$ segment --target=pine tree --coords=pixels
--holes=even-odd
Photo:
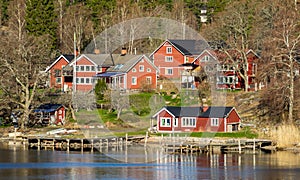
[[[27,7],[26,12],[26,29],[29,34],[36,36],[49,35],[51,40],[52,40],[52,49],[55,49],[57,45],[57,37],[56,33],[58,25],[56,21],[57,15],[55,11],[54,0],[29,0],[25,2]]]

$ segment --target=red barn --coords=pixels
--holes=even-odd
[[[187,107],[169,106],[164,107],[153,116],[157,121],[157,131],[160,132],[230,132],[239,130],[241,121],[240,117],[234,107],[222,107],[218,106],[214,107],[215,106],[207,107]]]

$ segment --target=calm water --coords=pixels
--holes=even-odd
[[[300,153],[296,154],[287,152],[265,153],[261,152],[245,154],[214,154],[210,155],[206,154],[194,155],[167,155],[154,148],[145,148],[141,146],[127,148],[119,148],[103,150],[104,153],[96,152],[77,152],[53,151],[21,150],[17,148],[0,148],[0,179],[92,179],[186,179],[190,180],[195,179],[260,179],[299,179],[300,175]]]

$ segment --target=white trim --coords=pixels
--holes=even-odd
[[[210,52],[210,51],[206,49],[200,53],[201,54],[197,56],[192,63],[193,63],[205,53],[206,52],[215,60],[217,60],[217,57]],[[200,59],[199,60],[199,62],[201,62]]]
[[[159,117],[159,126],[162,127],[172,127],[172,118],[170,117]],[[168,123],[165,122],[165,126],[164,124],[163,126],[162,121],[164,118],[165,120],[166,121],[170,120],[168,121],[170,121],[168,125],[166,125]]]
[[[70,63],[70,66],[73,66],[76,61],[76,66],[77,64],[78,66],[77,62],[79,61],[84,57],[89,61],[96,66],[98,66],[98,65],[84,54],[81,55],[77,58],[75,59],[77,60]]]
[[[197,125],[197,118],[195,117],[181,117],[181,127],[196,127]],[[192,124],[191,125],[190,122],[192,120]],[[184,124],[185,120],[187,123]],[[196,124],[192,125],[194,122]]]
[[[44,72],[48,72],[62,57],[67,63],[68,65],[69,63],[69,61],[64,57],[66,56],[61,55],[49,66],[48,66]]]
[[[216,127],[220,126],[220,118],[210,118],[210,126]],[[214,121],[215,120],[217,121]]]
[[[164,107],[162,109],[152,116],[152,117],[156,117],[157,116],[163,111],[164,111],[164,110],[174,118],[175,116],[169,111]]]
[[[227,118],[225,116],[224,121],[224,132],[227,132]]]

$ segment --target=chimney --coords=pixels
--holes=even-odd
[[[94,54],[98,54],[96,55],[100,54],[100,49],[95,48],[94,50]]]
[[[127,54],[127,50],[124,46],[121,51],[121,56],[125,56]]]
[[[203,112],[207,111],[209,107],[210,106],[203,106],[202,108]]]

